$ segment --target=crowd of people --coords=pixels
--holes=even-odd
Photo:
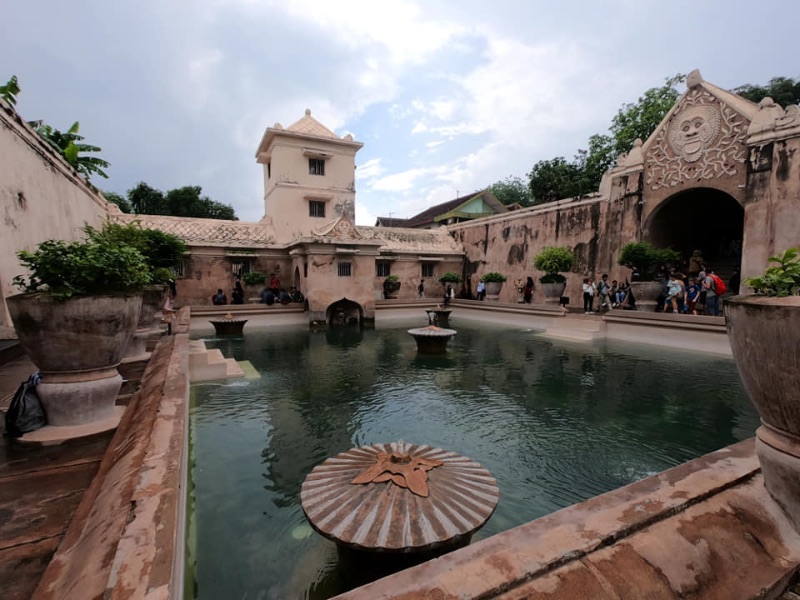
[[[306,300],[303,295],[297,288],[292,286],[288,290],[281,286],[279,279],[274,273],[269,276],[268,284],[261,293],[260,298],[261,303],[272,305],[276,303],[283,304],[288,304],[292,302],[302,303]],[[242,284],[241,279],[237,277],[234,287],[231,293],[230,304],[245,304],[245,291]],[[226,305],[230,303],[227,295],[222,288],[219,288],[216,293],[211,296],[211,302],[215,305]]]
[[[726,285],[713,270],[699,263],[696,271],[690,271],[690,275],[674,270],[663,270],[659,275],[657,280],[661,285],[661,290],[656,302],[655,312],[717,316],[721,315],[721,298],[730,291],[737,294],[740,283],[740,277],[738,269],[734,271]],[[590,278],[584,278],[582,285],[584,314],[590,314],[616,309],[636,310],[636,299],[629,283],[613,280],[609,283],[607,274],[603,274],[599,280],[594,281]]]

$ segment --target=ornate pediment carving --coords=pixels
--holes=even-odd
[[[313,231],[314,236],[334,239],[359,240],[365,238],[357,229],[353,221],[346,216],[342,216]]]
[[[689,90],[685,96],[681,99],[667,122],[661,125],[647,151],[645,159],[646,183],[652,190],[679,185],[689,181],[700,181],[735,175],[743,169],[747,155],[746,137],[749,121],[701,86]]]

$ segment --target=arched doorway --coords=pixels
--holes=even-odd
[[[695,249],[701,251],[704,263],[727,281],[735,269],[740,269],[743,235],[744,209],[734,198],[722,191],[710,188],[695,188],[675,195],[663,201],[650,217],[645,230],[645,239],[657,247],[670,247],[680,252],[685,264]]]
[[[326,322],[331,326],[361,326],[363,323],[363,310],[359,304],[346,298],[344,298],[330,305],[326,311]]]

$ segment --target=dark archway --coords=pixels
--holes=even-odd
[[[726,280],[734,270],[740,268],[743,236],[744,209],[734,198],[724,192],[709,188],[696,188],[678,194],[664,201],[650,217],[646,237],[655,247],[670,247],[681,252],[685,265],[694,250],[699,249],[702,253],[704,263]]]
[[[363,325],[363,309],[359,304],[346,298],[344,298],[328,306],[326,313],[326,322],[332,326],[359,326]]]

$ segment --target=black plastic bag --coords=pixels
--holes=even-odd
[[[5,434],[12,438],[18,438],[24,434],[38,429],[47,424],[47,418],[43,407],[36,392],[36,386],[40,380],[39,372],[35,372],[29,376],[28,380],[20,384],[10,404],[5,416]]]

